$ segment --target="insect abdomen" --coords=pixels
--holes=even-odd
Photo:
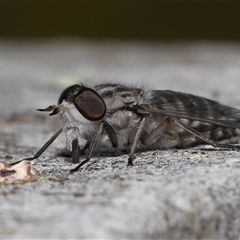
[[[190,121],[188,125],[186,125],[195,130],[199,133],[212,140],[213,141],[217,141],[234,137],[238,135],[237,130],[234,128],[225,127],[213,124],[204,123],[197,121],[192,121],[188,120]],[[193,135],[185,131],[184,131],[178,136],[183,139],[191,138],[195,137],[195,141],[192,141],[192,145],[206,142],[196,136]]]

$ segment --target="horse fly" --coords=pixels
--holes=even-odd
[[[130,146],[130,151],[128,161],[128,166],[133,165],[133,157],[136,149],[153,149],[184,148],[205,142],[217,147],[238,148],[233,145],[216,143],[217,140],[230,138],[237,135],[237,129],[240,128],[240,110],[223,105],[215,101],[185,93],[171,91],[169,90],[147,90],[139,88],[130,87],[119,84],[104,84],[96,85],[91,88],[87,87],[82,84],[76,84],[65,89],[61,94],[57,105],[52,105],[44,109],[36,109],[40,111],[51,111],[50,115],[60,114],[63,121],[63,127],[55,133],[33,157],[27,158],[27,160],[32,160],[38,158],[58,136],[62,131],[65,136],[67,149],[71,152],[71,156],[74,163],[78,163],[81,153],[88,149],[87,158],[70,171],[75,172],[89,160],[96,145],[108,148],[117,148],[124,149]]]

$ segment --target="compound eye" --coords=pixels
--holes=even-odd
[[[105,116],[106,111],[106,107],[105,103],[101,97],[97,92],[90,88],[84,88],[78,92],[74,99],[74,103],[79,112],[87,119],[93,121],[97,121],[101,119]]]

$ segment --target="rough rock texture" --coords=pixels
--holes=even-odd
[[[69,176],[68,172],[73,166],[70,159],[57,155],[64,146],[64,139],[61,135],[33,166],[39,175],[31,181],[21,184],[0,185],[0,238],[66,238],[115,238],[156,239],[163,238],[180,239],[213,238],[237,239],[240,235],[240,152],[221,150],[217,151],[206,145],[188,149],[144,152],[137,155],[134,168],[126,168],[127,155],[116,156],[112,153],[96,153],[90,162],[77,173]],[[43,113],[38,113],[33,109],[45,107],[56,102],[62,89],[71,84],[81,81],[85,83],[107,81],[142,84],[149,88],[169,89],[188,92],[215,99],[225,104],[240,108],[240,45],[231,43],[202,42],[190,43],[163,43],[131,42],[121,43],[108,41],[100,42],[77,40],[53,40],[43,42],[28,42],[0,41],[0,156],[0,160],[9,163],[13,160],[33,155],[62,124],[57,117],[49,117]]]

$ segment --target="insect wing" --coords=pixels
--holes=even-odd
[[[189,94],[167,90],[163,91],[159,90],[146,92],[146,95],[139,103],[136,111],[141,114],[157,114],[170,117],[182,118],[192,120],[218,125],[226,127],[235,128],[240,128],[240,110],[220,104],[220,103],[201,97],[196,96]]]

